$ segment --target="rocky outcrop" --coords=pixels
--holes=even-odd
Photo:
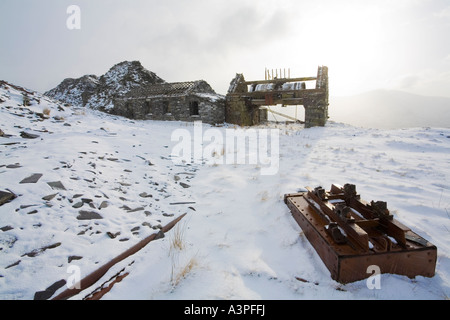
[[[105,74],[100,77],[93,75],[87,75],[78,79],[66,79],[57,87],[44,94],[63,102],[82,107],[86,107],[134,119],[193,121],[201,121],[212,124],[224,122],[225,116],[224,97],[215,93],[209,84],[204,80],[186,82],[168,83],[154,73],[145,69],[138,60],[130,62],[125,61],[114,66]]]
[[[69,104],[80,106],[84,106],[92,95],[94,94],[99,84],[99,80],[97,76],[93,75],[86,75],[80,78],[76,79],[69,78],[62,81],[63,82],[55,88],[45,93],[45,95]]]
[[[113,106],[113,101],[116,97],[125,95],[132,90],[154,84],[165,83],[165,81],[152,72],[145,69],[139,61],[125,61],[115,65],[106,73],[99,77],[92,75],[86,75],[77,79],[65,79],[60,85],[44,94],[48,96],[63,102],[77,106],[89,107],[95,109],[106,111],[110,110]]]

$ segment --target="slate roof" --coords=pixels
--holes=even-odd
[[[146,94],[151,95],[171,95],[186,94],[193,90],[196,86],[197,84],[196,80],[191,82],[180,82],[172,83],[156,84],[146,87],[145,92]]]
[[[165,83],[148,85],[143,88],[138,88],[129,92],[126,96],[126,98],[130,98],[149,97],[147,98],[162,96],[179,96],[186,95],[192,93],[210,93],[215,94],[212,88],[206,82],[202,80],[196,81],[181,82],[169,83]]]

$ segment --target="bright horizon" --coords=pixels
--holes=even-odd
[[[179,0],[157,1],[132,0],[125,2],[116,0],[78,1],[59,1],[3,0],[0,4],[0,27],[3,31],[0,55],[0,78],[41,92],[52,89],[66,78],[77,78],[87,74],[102,75],[118,62],[137,60],[147,69],[169,82],[205,79],[219,94],[225,94],[235,73],[243,73],[247,80],[264,79],[264,69],[291,69],[291,77],[316,75],[318,65],[329,66],[330,96],[353,95],[377,89],[399,90],[422,95],[450,97],[450,43],[447,39],[450,29],[450,3],[444,0],[358,1],[347,0],[343,1],[253,0],[192,0],[188,2]],[[72,3],[80,7],[80,30],[69,30],[66,25],[68,17],[67,9]]]

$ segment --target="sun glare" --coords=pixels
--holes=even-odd
[[[379,57],[383,51],[380,45],[381,25],[377,11],[364,6],[352,8],[345,7],[323,12],[317,12],[317,16],[310,18],[307,29],[303,28],[301,45],[303,49],[306,45],[313,50],[300,50],[303,59],[319,64],[326,65],[330,68],[330,88],[332,94],[341,95],[352,94],[352,87],[361,87],[361,82],[366,81],[365,76],[369,71],[379,67]],[[304,22],[298,21],[304,26]]]

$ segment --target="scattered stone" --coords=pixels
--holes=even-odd
[[[131,213],[144,210],[144,207],[137,207],[137,208],[129,210],[127,211],[130,213]]]
[[[8,146],[20,144],[20,142],[10,142],[8,143],[1,143],[0,145],[3,145]],[[23,147],[26,148],[26,146]]]
[[[72,207],[77,209],[82,207],[84,204],[85,203],[81,201],[76,203],[72,206]]]
[[[20,184],[24,184],[37,183],[39,180],[43,175],[44,174],[36,173],[24,179],[20,182]]]
[[[103,219],[103,217],[101,215],[94,211],[85,211],[81,210],[80,212],[79,210],[79,214],[77,217],[78,220],[88,220],[99,219]]]
[[[156,240],[160,239],[165,238],[165,234],[161,229],[157,234],[155,238],[155,240]]]
[[[180,182],[180,185],[184,188],[188,188],[191,186],[183,182]]]
[[[55,292],[66,284],[66,281],[63,279],[56,282],[49,287],[43,291],[36,292],[34,296],[34,300],[47,300],[52,297]]]
[[[100,191],[106,199],[110,199],[109,198],[104,192]]]
[[[108,231],[106,234],[112,239],[115,239],[118,235],[122,234],[120,232],[112,233]]]
[[[52,189],[57,190],[66,190],[66,189],[63,184],[59,181],[54,181],[56,182],[49,182],[47,183]]]
[[[29,257],[35,257],[40,254],[49,249],[53,249],[60,246],[62,244],[59,242],[45,247],[39,248],[41,249],[36,249],[28,253],[26,253],[20,257],[28,256]]]
[[[149,166],[153,166],[154,165],[150,160],[146,160],[146,162],[145,163]]]
[[[39,135],[28,133],[24,131],[23,130],[20,134],[21,137],[25,139],[35,139],[40,137]]]
[[[19,260],[13,263],[14,264],[9,265],[6,267],[4,268],[7,269],[8,269],[12,267],[16,266],[20,264],[21,260]]]
[[[152,229],[156,230],[160,230],[164,227],[159,223],[157,224],[153,226],[152,225]]]
[[[14,163],[16,164],[7,165],[6,168],[11,169],[15,169],[23,167],[18,163]]]
[[[142,225],[142,226],[146,226],[150,228],[152,228],[152,227],[150,223],[146,221],[147,222],[143,222]]]
[[[43,197],[42,200],[49,201],[51,201],[54,197],[58,195],[58,193],[56,193],[54,194],[48,195]]]
[[[175,215],[173,214],[165,213],[161,214],[166,217],[172,217]]]
[[[7,138],[9,138],[13,136],[9,134],[7,134],[0,129],[0,137]]]
[[[80,256],[72,255],[74,256],[69,256],[68,259],[68,263],[70,263],[74,260],[80,260],[84,257]]]
[[[0,230],[4,232],[14,229],[14,228],[8,225],[9,226],[5,226],[1,228],[0,229]]]
[[[38,210],[34,209],[36,210],[33,210],[27,213],[29,215],[35,214],[38,213]]]
[[[99,209],[107,208],[109,204],[108,201],[102,201],[102,202],[98,208]]]
[[[34,206],[38,206],[36,205],[30,204],[32,205],[20,205],[20,209],[23,209],[24,209]],[[15,211],[18,211],[19,209],[17,210]]]
[[[145,192],[143,192],[139,194],[140,197],[145,198],[154,197],[152,195]]]
[[[195,204],[196,202],[191,201],[189,202],[176,202],[168,203],[171,205],[176,205],[191,204]]]
[[[10,192],[0,191],[0,206],[12,200],[16,197],[16,195]]]
[[[61,122],[65,120],[64,117],[60,116],[54,116],[53,119],[58,122]]]

